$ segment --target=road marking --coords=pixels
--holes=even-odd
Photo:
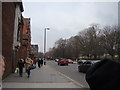
[[[62,73],[58,71],[57,70],[58,73],[71,81],[78,86],[81,86],[79,87],[84,88],[84,85],[83,85],[78,82],[74,80]]]
[[[47,65],[56,71],[61,75],[69,80],[78,86],[82,88],[86,87],[85,86],[74,80],[64,74],[59,71],[55,70],[54,68],[49,65]]]

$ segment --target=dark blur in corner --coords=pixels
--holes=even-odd
[[[106,59],[102,60],[102,61],[95,64],[87,71],[86,76],[86,80],[88,83],[91,89],[92,90],[94,90],[96,88],[120,88],[120,84],[119,86],[120,82],[120,63],[116,62],[112,60]]]

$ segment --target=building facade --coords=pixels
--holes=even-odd
[[[3,77],[6,77],[7,75],[15,70],[17,61],[18,59],[19,53],[18,53],[20,49],[19,46],[20,48],[20,39],[19,41],[20,36],[19,38],[21,27],[22,29],[22,23],[21,16],[23,11],[23,7],[22,2],[2,2],[2,56],[6,57],[5,58],[5,69],[6,67]]]
[[[30,53],[31,54],[38,54],[38,45],[33,45],[32,43],[30,50],[31,48]]]
[[[22,33],[23,35],[22,36],[21,45],[22,43],[21,49],[22,47],[21,57],[24,59],[29,56],[30,52],[31,38],[31,32],[30,25],[31,27],[30,22],[30,18],[24,18],[23,16],[23,20],[24,24]]]
[[[35,63],[36,62],[38,57],[38,49],[39,49],[37,44],[33,45],[33,43],[30,47],[30,55],[32,59],[32,61],[33,59]]]

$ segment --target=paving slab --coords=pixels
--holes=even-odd
[[[13,73],[8,76],[8,77],[3,80],[2,85],[3,88],[81,88],[81,87],[73,83],[73,82],[66,78],[62,76],[59,72],[55,71],[56,70],[52,68],[48,65],[46,65],[40,68],[37,67],[36,69],[32,70],[31,69],[31,74],[30,78],[27,78],[27,75],[24,69],[23,73],[24,71],[23,76],[24,77],[21,77],[17,74],[19,73]]]
[[[72,83],[4,83],[3,88],[81,88]]]

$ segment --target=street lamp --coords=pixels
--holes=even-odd
[[[45,28],[44,33],[44,58],[43,62],[44,64],[42,65],[46,65],[45,64],[46,54],[45,56],[46,52],[46,30],[50,30],[50,28]]]

